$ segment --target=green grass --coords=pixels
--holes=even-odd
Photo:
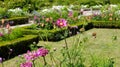
[[[89,30],[84,33],[85,34],[80,34],[67,38],[67,42],[70,48],[72,46],[75,40],[75,37],[76,39],[79,35],[81,39],[87,40],[88,41],[84,43],[84,51],[85,57],[89,58],[86,60],[89,60],[90,56],[91,55],[95,55],[101,57],[114,58],[115,64],[115,65],[113,66],[118,67],[120,66],[120,53],[119,55],[120,51],[120,29],[98,29],[94,28],[94,29]],[[61,54],[60,56],[60,49],[63,47],[64,43],[65,45],[64,40],[57,42],[48,42],[40,41],[38,45],[40,46],[44,46],[46,45],[51,47],[51,51],[53,51],[53,48],[57,48],[57,51],[55,51],[54,57],[56,57],[60,58]],[[16,67],[16,61],[19,60],[17,61],[21,60],[17,57],[14,58],[4,62],[4,67]],[[97,34],[95,39],[92,35],[93,32],[96,32]],[[117,40],[113,40],[113,36],[117,36]],[[41,61],[40,64],[44,63],[43,62],[42,58],[40,58],[39,61]],[[47,59],[49,63],[50,61],[49,55],[48,54]],[[86,62],[88,65],[87,67],[89,66],[89,63],[90,62]],[[37,64],[39,64],[38,61]]]

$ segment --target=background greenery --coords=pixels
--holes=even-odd
[[[31,13],[32,10],[36,10],[46,7],[50,7],[54,5],[70,5],[72,4],[75,5],[73,4],[78,5],[85,4],[89,5],[102,4],[102,5],[105,4],[109,3],[114,4],[119,4],[120,2],[120,0],[0,0],[0,6],[8,9],[12,9],[18,7],[22,8],[26,10],[29,10]]]

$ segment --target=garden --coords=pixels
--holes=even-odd
[[[119,56],[120,50],[120,45],[119,47],[120,39],[120,1],[118,0],[100,0],[102,1],[96,0],[75,0],[77,1],[71,0],[72,1],[66,0],[15,0],[17,1],[11,0],[0,0],[0,67],[119,67],[120,65],[120,54]]]

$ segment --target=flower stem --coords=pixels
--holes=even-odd
[[[68,45],[66,40],[65,38],[65,42],[67,54],[69,59],[69,63],[71,63],[71,59],[70,54],[68,50]]]
[[[50,53],[50,58],[52,62],[53,67],[54,66],[58,64],[57,63],[55,60],[55,59],[53,55],[53,52]],[[57,67],[58,67],[59,66],[57,66]]]
[[[48,65],[47,64],[45,57],[43,57],[44,62],[44,66]]]
[[[68,47],[66,39],[65,40],[66,49],[68,49]]]
[[[10,56],[11,52],[10,54],[9,52],[8,58],[9,60]]]
[[[35,67],[35,63],[33,59],[33,67]]]

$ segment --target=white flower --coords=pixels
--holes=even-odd
[[[74,8],[74,5],[70,5],[69,7],[70,9]]]
[[[101,5],[94,5],[96,6],[92,6],[92,8],[101,8],[103,6]]]
[[[55,10],[61,11],[61,9],[62,9],[66,6],[53,6],[52,9]]]
[[[89,6],[87,5],[81,5],[81,8],[87,8]]]
[[[23,12],[23,10],[19,8],[14,8],[16,9],[9,9],[8,12],[15,12],[15,13],[19,12]]]
[[[66,9],[69,11],[74,11],[72,9],[68,8]]]
[[[118,8],[117,7],[119,6],[117,5],[111,4],[110,7]]]
[[[119,10],[114,13],[120,15],[120,10]]]

